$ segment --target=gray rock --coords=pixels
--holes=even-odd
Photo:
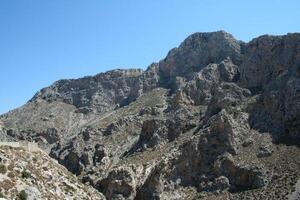
[[[260,90],[267,84],[281,75],[287,70],[291,70],[297,73],[297,64],[299,64],[300,40],[300,34],[289,34],[284,36],[273,36],[267,35],[261,36],[251,41],[245,45],[244,53],[245,57],[243,62],[240,68],[241,72],[241,85],[258,91]]]
[[[229,180],[231,184],[231,190],[238,191],[244,190],[247,189],[253,189],[262,187],[266,185],[268,181],[265,172],[263,168],[251,165],[240,165],[235,163],[231,156],[227,156],[222,157],[220,161],[217,161],[221,163],[217,165],[217,170],[219,170],[219,173],[224,174]]]
[[[238,67],[232,63],[231,58],[227,58],[219,64],[210,64],[201,69],[199,72],[195,73],[191,80],[190,80],[183,86],[183,90],[187,95],[187,96],[193,100],[194,104],[198,105],[201,104],[208,104],[211,99],[213,91],[222,81],[229,82],[237,81],[239,78],[239,74]]]
[[[296,178],[284,179],[277,178],[271,181],[283,191],[288,192],[283,186],[293,184],[298,177],[298,161],[291,157],[299,157],[299,151],[294,145],[299,145],[300,121],[300,55],[300,34],[290,34],[283,36],[262,36],[246,43],[237,40],[231,35],[222,31],[208,33],[196,33],[190,36],[177,48],[172,49],[165,58],[158,63],[153,63],[144,71],[138,69],[116,70],[78,79],[60,80],[39,92],[25,105],[0,117],[0,139],[12,141],[26,140],[38,142],[43,149],[86,183],[103,192],[108,199],[192,199],[202,192],[207,192],[207,196],[213,194],[217,196],[226,190],[233,199],[249,199],[248,193],[259,195],[259,199],[273,198],[267,184],[266,172],[271,171],[280,175],[289,174]],[[273,160],[255,158],[269,156],[273,149],[281,159]],[[257,153],[257,146],[261,145],[260,140],[270,140],[269,147],[261,147]],[[278,142],[289,144],[276,146]],[[288,170],[282,173],[281,169]]]
[[[56,82],[49,87],[43,89],[34,96],[30,101],[33,102],[37,101],[41,99],[48,101],[48,102],[59,101],[71,104],[78,108],[78,112],[84,113],[86,114],[92,111],[102,112],[110,110],[114,108],[116,104],[125,105],[139,96],[137,96],[137,91],[132,90],[140,90],[135,86],[138,86],[140,76],[144,73],[141,69],[134,69],[124,70],[118,69],[120,70],[115,70],[109,71],[105,73],[101,73],[97,75],[92,77],[90,76],[78,79],[65,80],[61,80]]]
[[[218,63],[230,56],[234,63],[239,63],[241,59],[240,51],[241,52],[240,42],[234,39],[233,36],[223,31],[217,31],[219,32],[205,33],[197,33],[193,34],[181,43],[179,47],[171,50],[168,54],[166,58],[159,63],[159,68],[162,74],[163,80],[169,80],[169,82],[172,82],[176,76],[190,77],[193,73],[199,71],[204,67],[210,63]]]
[[[247,147],[252,145],[254,142],[252,138],[249,138],[245,139],[242,145],[243,147]]]
[[[257,158],[258,156],[259,158],[271,156],[273,152],[270,148],[269,146],[261,146],[261,148],[260,146],[257,154]]]
[[[134,177],[134,175],[132,169],[124,167],[120,167],[120,168],[113,169],[109,174],[107,178],[98,183],[97,182],[97,187],[103,192],[108,199],[134,199],[136,191],[136,183]]]
[[[229,152],[233,154],[237,154],[238,152],[239,147],[248,136],[250,131],[248,124],[247,126],[248,115],[245,113],[239,113],[237,117],[233,114],[230,114],[223,109],[217,114],[210,118],[208,122],[206,123],[209,125],[209,129],[211,133],[211,134],[215,135],[218,140],[219,145],[226,149]]]
[[[161,120],[154,119],[145,121],[144,122],[142,126],[141,134],[137,143],[137,148],[145,149],[147,148],[151,148],[157,145],[166,141],[167,139],[167,132],[168,134],[167,128],[165,125],[165,121]]]
[[[223,81],[230,82],[235,82],[239,80],[240,76],[239,70],[237,65],[234,65],[229,57],[223,61],[218,65],[218,69],[220,74],[220,76]]]
[[[221,83],[220,85],[215,87],[213,93],[213,97],[208,106],[206,116],[211,116],[219,112],[220,110],[225,109],[226,111],[235,110],[243,111],[245,106],[244,103],[246,102],[246,98],[250,96],[251,96],[251,92],[249,90],[240,87],[234,83]]]
[[[25,190],[26,194],[28,194],[28,198],[26,199],[31,200],[41,200],[42,198],[42,196],[39,190],[35,187],[27,187]]]

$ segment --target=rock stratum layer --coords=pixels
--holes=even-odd
[[[296,33],[279,36],[264,35],[247,43],[237,40],[231,35],[223,31],[205,33],[195,33],[183,41],[178,48],[172,49],[162,61],[152,64],[144,71],[140,69],[120,69],[78,79],[61,80],[40,91],[25,105],[1,116],[1,139],[9,141],[27,140],[36,142],[53,158],[57,160],[86,184],[97,189],[109,199],[293,199],[299,198],[300,162],[300,114],[300,34]]]

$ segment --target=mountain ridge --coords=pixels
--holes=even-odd
[[[189,36],[176,48],[170,50],[166,57],[157,63],[152,63],[145,71],[140,69],[119,69],[77,79],[61,80],[41,90],[26,104],[20,108],[0,116],[0,121],[3,125],[0,131],[1,140],[17,141],[22,140],[35,141],[51,156],[86,183],[97,189],[105,195],[107,199],[196,199],[201,197],[205,199],[215,198],[226,199],[268,198],[281,199],[292,193],[300,177],[299,173],[300,165],[298,161],[292,158],[299,156],[300,134],[300,34],[296,33],[279,36],[261,36],[246,43],[235,39],[231,34],[222,31],[208,33],[196,33]],[[276,192],[270,190],[276,186]]]

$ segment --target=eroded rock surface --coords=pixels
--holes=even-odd
[[[300,171],[299,159],[300,155],[300,34],[296,33],[282,36],[261,36],[247,43],[237,40],[231,35],[223,31],[208,33],[196,33],[190,36],[177,48],[172,49],[162,61],[151,64],[145,71],[137,69],[114,70],[85,78],[59,81],[37,93],[28,103],[0,117],[0,140],[16,141],[21,140],[35,141],[49,154],[86,184],[99,190],[109,199],[275,199],[294,198],[298,195]]]

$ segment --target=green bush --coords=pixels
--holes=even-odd
[[[35,164],[37,162],[37,158],[35,157],[32,158],[32,159]]]
[[[18,199],[21,200],[27,200],[28,196],[28,194],[24,191],[26,190],[22,190],[18,195]]]
[[[30,178],[31,176],[31,174],[25,170],[23,170],[22,173],[22,178]]]
[[[6,174],[7,170],[6,166],[1,164],[0,167],[0,173],[5,174]]]
[[[0,193],[0,198],[6,198],[4,194],[1,192]]]

